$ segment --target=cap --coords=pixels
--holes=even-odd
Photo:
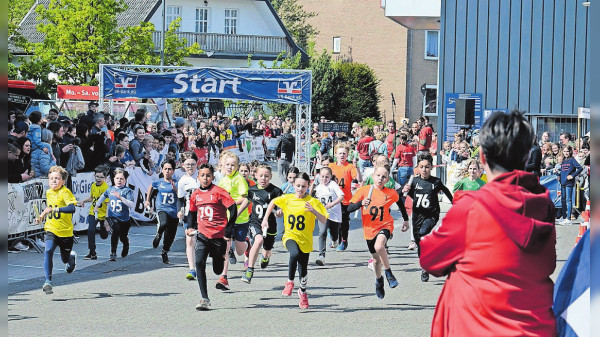
[[[26,132],[29,130],[29,126],[26,122],[22,121],[17,121],[14,125],[14,132],[16,133],[20,133],[24,131]]]
[[[182,126],[186,123],[185,122],[184,118],[180,117],[176,118],[174,123],[176,127],[177,126]]]
[[[239,119],[237,117],[233,117],[232,120],[232,121],[236,121]]]
[[[57,120],[58,121],[62,123],[66,122],[70,122],[70,118],[66,116],[59,116]]]

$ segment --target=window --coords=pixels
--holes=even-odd
[[[207,33],[209,30],[209,9],[207,8],[196,8],[195,28],[195,32],[198,33]]]
[[[166,11],[166,25],[167,29],[173,21],[174,21],[179,17],[181,17],[181,7],[179,6],[167,6]],[[176,30],[180,31],[181,26]]]
[[[333,37],[333,53],[339,54],[341,51],[341,37]]]
[[[423,115],[433,116],[437,116],[437,85],[429,85],[425,84],[425,92],[423,96],[423,110],[422,108]]]
[[[238,9],[226,9],[225,12],[225,34],[237,34]]]
[[[438,51],[439,41],[439,31],[425,31],[425,53],[424,58],[427,59],[437,60],[439,55]]]

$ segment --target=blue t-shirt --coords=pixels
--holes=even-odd
[[[107,217],[114,218],[120,221],[128,221],[130,218],[130,212],[129,207],[116,197],[112,193],[117,190],[121,197],[134,203],[133,191],[125,185],[121,189],[114,186],[110,186],[102,195],[109,199]]]
[[[163,211],[167,213],[170,217],[177,218],[177,193],[173,186],[170,182],[167,182],[163,179],[152,182],[152,188],[158,191],[155,203],[156,207],[156,211]],[[175,186],[177,186],[177,182],[175,180]]]
[[[288,183],[290,182],[286,182],[281,186],[281,190],[282,190],[284,194],[293,194],[295,193],[295,189],[293,185],[294,184]]]

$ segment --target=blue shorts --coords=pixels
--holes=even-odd
[[[232,233],[232,237],[235,241],[244,242],[246,241],[247,236],[249,228],[249,223],[244,223],[242,224],[235,224],[233,227]]]

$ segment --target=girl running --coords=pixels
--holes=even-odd
[[[248,229],[249,213],[247,209],[248,203],[247,195],[248,193],[248,184],[238,171],[239,167],[239,158],[235,153],[228,151],[222,152],[222,171],[224,175],[219,182],[219,186],[229,193],[238,207],[236,223],[233,229],[232,237],[235,242],[235,252],[230,251],[230,261],[226,261],[224,267],[223,272],[216,287],[224,291],[229,289],[228,279],[227,278],[229,263],[236,264],[235,253],[240,256],[245,252],[250,250],[250,243],[247,237]],[[232,248],[232,243],[228,241],[227,249]],[[245,257],[245,264],[247,264],[248,257]]]
[[[332,248],[336,248],[336,243],[338,240],[338,236],[342,214],[341,211],[341,203],[344,198],[344,193],[336,182],[332,180],[332,170],[328,167],[321,168],[319,173],[320,177],[320,183],[315,188],[315,196],[324,205],[330,216],[325,223],[319,222],[319,255],[315,262],[318,266],[325,266],[325,260],[327,232],[328,228],[332,241]]]
[[[84,258],[84,260],[97,260],[95,234],[96,236],[96,227],[99,222],[100,224],[100,235],[101,239],[106,239],[110,230],[109,224],[105,222],[107,207],[107,203],[103,204],[98,213],[94,213],[94,206],[99,198],[109,187],[105,180],[107,171],[105,167],[100,166],[95,169],[95,183],[91,185],[91,189],[90,196],[87,198],[78,202],[78,206],[83,207],[86,202],[92,202],[92,207],[91,207],[87,218],[88,222],[88,243],[89,253]]]
[[[268,218],[268,226],[265,232],[261,226],[265,215],[266,209],[272,200],[282,195],[282,190],[270,183],[272,176],[272,170],[270,166],[266,164],[261,164],[256,168],[255,176],[257,180],[257,185],[249,187],[248,198],[252,203],[252,210],[250,216],[249,226],[249,231],[253,244],[249,254],[249,264],[245,274],[241,280],[246,283],[251,283],[254,271],[254,267],[260,248],[263,247],[260,265],[263,270],[268,266],[277,231],[277,223],[274,215],[270,214]],[[276,215],[281,216],[282,212],[278,210]]]
[[[288,279],[282,292],[283,296],[291,296],[294,286],[294,280],[297,267],[298,268],[300,279],[300,287],[298,291],[298,295],[300,299],[299,306],[304,309],[309,307],[306,289],[307,283],[307,271],[309,258],[309,254],[313,249],[313,239],[312,234],[314,230],[315,220],[325,223],[329,215],[324,206],[316,199],[307,194],[310,178],[307,173],[300,173],[294,182],[295,194],[288,194],[278,197],[271,201],[267,209],[261,225],[263,232],[266,232],[269,226],[268,218],[276,206],[282,209],[284,216],[284,220],[285,232],[282,239],[283,244],[290,253],[288,272]]]
[[[96,203],[94,212],[98,212],[105,199],[109,199],[108,211],[106,220],[112,228],[111,243],[111,253],[109,261],[116,261],[118,241],[122,242],[123,246],[121,254],[123,258],[127,256],[129,251],[129,244],[128,233],[131,225],[130,220],[130,214],[129,210],[134,207],[134,201],[133,192],[130,188],[126,186],[128,172],[118,168],[113,171],[113,179],[114,185],[108,188],[100,197]]]
[[[383,299],[385,295],[383,277],[381,274],[382,265],[390,288],[394,288],[399,284],[392,272],[389,262],[389,258],[386,249],[387,241],[393,236],[394,220],[390,213],[390,207],[399,200],[399,195],[395,190],[384,186],[389,181],[390,169],[389,165],[376,166],[373,176],[373,185],[360,187],[352,198],[348,207],[349,212],[353,212],[363,207],[362,215],[363,231],[367,246],[374,260],[374,270],[376,277],[375,288],[377,297]],[[406,231],[408,228],[405,221],[401,231]]]
[[[165,234],[161,256],[163,264],[169,264],[168,253],[175,238],[178,224],[177,207],[177,183],[173,178],[173,174],[175,170],[175,161],[168,159],[161,164],[161,171],[164,179],[155,181],[149,186],[144,204],[146,209],[150,209],[151,199],[155,189],[157,193],[155,200],[155,208],[157,212],[157,231],[152,243],[153,248],[157,248],[164,233]]]
[[[44,227],[45,233],[45,244],[44,263],[45,281],[42,290],[47,294],[53,294],[52,285],[53,255],[56,248],[59,247],[62,262],[66,264],[66,272],[71,274],[74,270],[76,265],[76,253],[72,250],[73,244],[73,232],[72,215],[75,211],[75,207],[77,201],[73,194],[64,184],[68,177],[67,171],[63,168],[59,166],[52,166],[48,173],[48,181],[50,189],[46,191],[47,205],[43,212],[36,219],[36,224],[38,224],[46,218]]]
[[[199,189],[195,190],[190,197],[189,212],[188,218],[190,222],[189,226],[186,230],[186,235],[195,238],[195,268],[198,274],[197,278],[202,298],[196,308],[198,310],[208,310],[210,305],[207,289],[206,268],[206,262],[209,254],[212,258],[213,271],[217,276],[223,272],[226,261],[226,251],[232,236],[232,232],[237,216],[237,207],[235,202],[227,191],[212,184],[214,176],[214,170],[211,164],[200,164],[198,175]],[[229,211],[229,218],[226,217]]]
[[[178,218],[183,220],[184,231],[188,228],[191,222],[190,215],[189,217],[190,198],[192,194],[199,186],[196,169],[196,160],[189,158],[184,161],[183,167],[187,173],[180,178],[177,185],[178,209]],[[197,275],[195,265],[195,259],[194,254],[196,239],[192,236],[186,235],[186,255],[188,263],[189,271],[186,275],[187,280],[194,280]]]
[[[246,181],[249,187],[257,185],[256,184],[256,183],[251,175],[252,170],[251,169],[251,165],[246,163],[242,163],[244,164],[240,164],[239,171],[242,176]],[[249,210],[251,210],[251,208],[249,205]]]

